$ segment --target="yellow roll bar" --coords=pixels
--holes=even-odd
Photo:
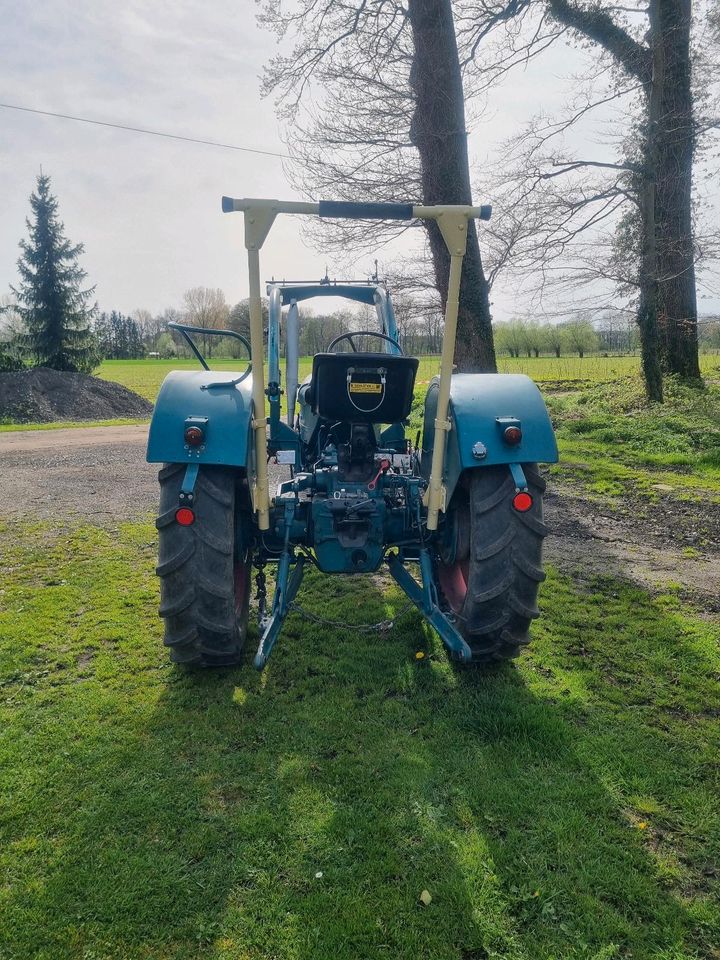
[[[458,306],[462,263],[466,248],[468,219],[490,219],[491,208],[456,205],[418,206],[399,203],[361,203],[326,201],[314,202],[285,202],[269,199],[237,199],[222,197],[223,212],[239,211],[244,213],[245,243],[248,257],[251,348],[253,375],[252,393],[254,412],[253,427],[255,439],[255,475],[251,490],[260,530],[268,530],[270,501],[267,462],[267,419],[265,412],[264,357],[259,253],[278,213],[301,214],[333,218],[372,219],[431,219],[436,221],[447,246],[450,256],[450,270],[441,361],[438,400],[434,427],[435,431],[430,480],[426,496],[428,511],[427,530],[437,530],[439,512],[445,510],[446,491],[443,482],[446,436],[451,426],[448,416],[450,388],[457,328]]]

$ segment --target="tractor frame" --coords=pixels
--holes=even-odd
[[[181,467],[174,523],[190,517],[187,536],[204,536],[194,523],[198,477],[216,468],[236,472],[246,489],[246,507],[233,509],[232,549],[237,563],[278,564],[270,609],[261,601],[259,643],[254,663],[261,670],[266,664],[299,589],[308,562],[328,573],[368,573],[384,563],[399,586],[440,636],[453,659],[466,664],[478,658],[472,637],[491,635],[498,610],[496,594],[479,605],[464,597],[452,605],[454,584],[462,574],[469,597],[489,548],[482,545],[484,503],[502,505],[499,542],[510,543],[502,527],[543,533],[535,463],[557,461],[557,448],[550,420],[538,389],[526,376],[506,374],[453,374],[460,280],[470,218],[490,219],[490,206],[421,206],[395,203],[297,202],[223,197],[223,212],[243,212],[249,277],[250,341],[236,333],[169,324],[186,338],[204,370],[171,372],[161,389],[150,429],[147,460]],[[362,219],[435,220],[451,255],[439,376],[432,381],[425,402],[422,447],[417,450],[405,436],[405,414],[381,428],[359,390],[374,392],[382,405],[396,382],[413,377],[417,362],[401,357],[391,299],[382,283],[269,283],[268,375],[266,384],[259,253],[278,214]],[[383,351],[361,355],[361,374],[331,353],[316,356],[311,380],[298,383],[298,302],[321,296],[337,296],[375,306]],[[247,348],[251,364],[241,374],[211,372],[192,338],[198,333],[234,337]],[[220,662],[200,614],[165,641],[191,653],[174,659],[204,665]],[[497,660],[526,641],[505,637],[519,616],[523,623],[538,613],[519,598],[524,591],[511,584],[492,650]],[[331,425],[327,395],[337,367],[341,373],[339,397],[363,413]],[[518,567],[529,582],[541,580],[536,559],[523,560],[516,546],[502,555],[503,570]],[[288,307],[285,330],[287,417],[283,420],[280,339],[282,307]],[[267,466],[272,457],[289,468],[290,475],[271,496]],[[173,525],[173,497],[158,523],[161,531]],[[165,601],[165,610],[177,611],[179,601]],[[206,639],[181,641],[193,632]],[[481,491],[492,481],[490,497]],[[466,525],[474,539],[468,546]]]

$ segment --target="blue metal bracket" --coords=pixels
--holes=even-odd
[[[190,463],[186,468],[180,491],[179,498],[182,501],[192,502],[194,498],[194,490],[200,466],[198,463]]]
[[[261,623],[262,634],[254,662],[255,669],[262,670],[265,666],[280,632],[281,628],[299,588],[303,577],[305,560],[302,556],[295,558],[292,551],[289,540],[295,514],[295,500],[289,500],[285,503],[284,526],[284,546],[279,560],[271,613],[269,617]],[[296,560],[296,564],[291,576],[290,571],[292,560]]]
[[[516,492],[528,492],[528,485],[526,477],[520,463],[509,463],[508,465],[516,488]]]
[[[265,667],[281,629],[283,623],[300,586],[304,572],[305,559],[302,555],[296,559],[295,568],[290,576],[291,557],[289,552],[284,552],[278,566],[276,586],[273,601],[272,613],[266,622],[254,661],[255,668],[260,671]]]
[[[472,654],[469,646],[437,605],[432,576],[432,566],[428,550],[423,547],[420,552],[420,563],[422,579],[422,587],[418,584],[405,567],[397,554],[389,558],[387,562],[390,573],[407,596],[417,607],[438,633],[454,659],[464,662],[471,662]]]

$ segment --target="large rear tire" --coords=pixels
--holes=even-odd
[[[249,551],[236,544],[236,511],[248,510],[246,485],[237,471],[219,467],[201,467],[195,484],[193,508],[196,520],[189,526],[180,525],[175,518],[186,464],[169,464],[159,471],[160,509],[156,525],[159,532],[159,557],[157,572],[161,582],[160,616],[165,620],[164,643],[169,649],[172,662],[198,667],[231,666],[240,662],[247,630],[251,581],[251,559]]]
[[[507,466],[478,468],[464,474],[452,498],[447,517],[445,538],[441,544],[438,568],[438,579],[445,604],[454,617],[458,629],[472,650],[474,663],[489,664],[515,658],[530,641],[529,630],[532,620],[539,616],[537,601],[539,585],[545,578],[542,566],[542,545],[547,529],[544,523],[542,498],[545,483],[534,464],[525,464],[524,469],[534,504],[527,512],[520,512],[513,507],[514,484]]]

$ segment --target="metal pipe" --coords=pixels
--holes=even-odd
[[[275,199],[247,198],[232,198],[225,196],[222,199],[222,212],[230,212],[239,211],[246,212],[263,210],[272,211],[273,216],[279,213],[298,214],[319,214],[320,203],[314,202],[279,201]]]
[[[382,287],[378,286],[375,291],[374,295],[375,303],[381,325],[382,331],[396,341],[398,341],[398,333],[396,320],[390,297]],[[393,345],[386,345],[385,350],[394,355],[400,355],[400,350]]]
[[[289,426],[293,426],[295,410],[295,406],[299,375],[299,323],[297,302],[294,298],[290,304],[286,319],[286,386],[287,408],[287,422]]]
[[[280,383],[280,325],[282,304],[280,290],[274,285],[270,290],[268,310],[268,382]]]
[[[445,510],[443,476],[447,433],[451,426],[448,417],[449,400],[457,324],[460,282],[464,251],[464,241],[462,252],[451,251],[450,270],[446,308],[438,397],[434,426],[435,430],[428,500],[427,530],[436,530],[438,525],[438,515],[440,510]]]
[[[444,215],[459,215],[463,216],[467,219],[473,219],[490,220],[492,213],[492,205],[482,205],[478,207],[471,207],[463,205],[434,205],[432,206],[414,206],[412,210],[414,217],[424,219],[433,219],[438,220]]]
[[[258,525],[261,530],[269,530],[269,489],[267,459],[267,447],[264,372],[262,306],[258,247],[248,247],[250,331],[251,335],[251,354],[253,369],[252,389],[253,409],[253,419],[252,424],[255,437],[255,470],[256,482],[253,494],[253,504],[257,512]]]

